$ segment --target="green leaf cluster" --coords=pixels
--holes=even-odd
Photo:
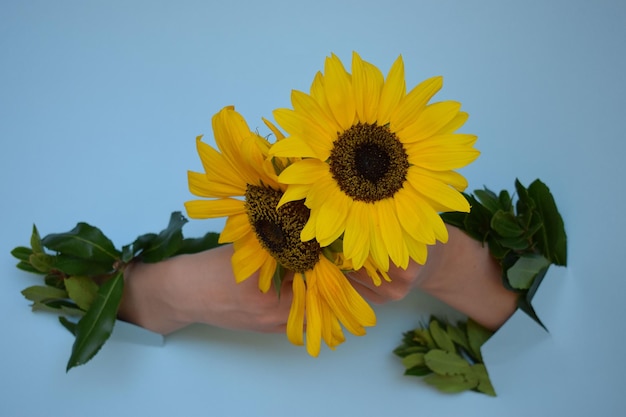
[[[443,392],[454,393],[470,390],[479,392],[492,396],[496,395],[483,362],[480,348],[493,333],[471,320],[464,322],[459,322],[456,326],[431,316],[429,324],[403,334],[403,343],[395,349],[393,353],[402,358],[402,362],[406,369],[404,375],[423,377],[425,382]]]
[[[543,326],[531,304],[532,299],[551,264],[565,266],[567,261],[567,239],[563,221],[550,190],[544,183],[537,179],[526,188],[519,180],[515,180],[516,202],[506,189],[497,194],[486,188],[474,191],[474,194],[464,194],[471,207],[470,213],[450,212],[441,214],[443,221],[465,231],[470,236],[488,246],[491,254],[499,263],[502,268],[502,280],[504,287],[519,294],[517,305],[538,323]]]
[[[60,323],[76,337],[67,366],[67,370],[87,362],[96,354],[110,336],[114,326],[124,287],[124,271],[129,264],[136,261],[147,262],[158,262],[176,255],[195,253],[218,246],[218,234],[211,232],[200,238],[183,238],[182,227],[188,220],[179,212],[173,212],[167,227],[159,233],[142,234],[132,243],[117,249],[110,239],[99,229],[81,221],[69,232],[49,234],[42,238],[34,225],[29,246],[16,247],[11,253],[18,260],[17,267],[22,270],[41,275],[43,279],[42,285],[31,286],[21,291],[25,298],[32,302],[32,311],[44,311],[58,314]]]

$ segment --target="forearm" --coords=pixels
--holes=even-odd
[[[236,283],[231,264],[233,249],[230,244],[206,251],[190,255],[182,255],[154,264],[136,263],[130,267],[125,275],[125,290],[119,312],[120,318],[161,334],[167,334],[194,323],[203,323],[225,328],[265,332],[282,332],[288,316],[291,297],[291,287],[288,278],[281,290],[280,300],[273,289],[265,294],[258,289],[258,275],[254,274],[242,283]]]
[[[517,295],[505,289],[501,279],[502,270],[496,261],[491,257],[488,247],[473,239],[457,228],[448,226],[449,238],[447,244],[438,244],[430,248],[428,262],[419,271],[416,285],[420,290],[429,294],[466,315],[489,329],[496,330],[510,317],[517,307]]]

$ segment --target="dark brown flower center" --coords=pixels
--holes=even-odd
[[[319,260],[321,248],[318,242],[314,239],[306,242],[301,241],[300,234],[309,218],[310,211],[304,204],[304,200],[289,202],[276,209],[283,192],[261,186],[248,185],[245,196],[245,206],[249,221],[261,245],[284,267],[292,271],[301,273],[313,269]]]
[[[402,144],[393,132],[386,126],[380,126],[376,124],[358,123],[340,134],[331,151],[330,160],[330,172],[342,191],[355,200],[368,202],[372,203],[392,196],[403,187],[409,167],[408,157]]]

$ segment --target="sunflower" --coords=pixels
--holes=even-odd
[[[225,107],[213,117],[213,129],[218,151],[202,141],[200,135],[195,141],[205,172],[188,172],[189,190],[194,194],[208,199],[185,202],[188,215],[193,218],[210,218],[227,216],[226,224],[219,238],[220,243],[233,243],[234,253],[231,261],[236,281],[241,282],[259,271],[259,289],[267,293],[275,275],[281,268],[294,272],[292,286],[294,295],[287,325],[287,337],[293,344],[303,344],[304,323],[306,318],[306,349],[313,357],[319,354],[322,338],[331,349],[344,341],[341,324],[354,335],[365,335],[365,327],[374,325],[376,320],[373,310],[351,285],[337,264],[327,258],[317,240],[302,241],[300,237],[304,226],[309,218],[310,212],[302,200],[289,202],[277,208],[286,187],[277,181],[277,174],[291,161],[267,157],[270,144],[266,139],[250,131],[243,117],[231,107]],[[267,121],[269,127],[279,139],[283,138],[282,133]]]
[[[315,239],[324,247],[342,236],[344,255],[351,260],[356,269],[361,268],[370,255],[383,270],[388,270],[390,258],[398,267],[406,268],[410,259],[422,264],[427,260],[427,245],[447,241],[447,231],[439,215],[443,211],[469,212],[469,204],[461,193],[467,186],[466,178],[454,171],[472,162],[480,153],[472,147],[477,139],[474,135],[455,133],[467,120],[459,102],[445,101],[429,104],[430,99],[442,88],[442,76],[425,80],[407,93],[405,85],[403,61],[401,55],[393,64],[385,79],[378,68],[353,53],[352,74],[348,73],[337,56],[326,57],[324,72],[316,74],[309,94],[293,90],[291,98],[293,109],[278,109],[274,111],[275,120],[287,133],[288,137],[274,144],[269,151],[271,156],[299,158],[279,175],[279,181],[288,185],[279,205],[302,199],[311,211],[309,219],[302,231],[301,240]]]

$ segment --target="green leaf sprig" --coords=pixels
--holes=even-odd
[[[217,246],[219,234],[211,232],[200,238],[183,238],[182,227],[188,220],[179,212],[173,212],[170,217],[168,226],[158,234],[150,233],[139,236],[134,242],[118,250],[109,238],[99,229],[86,223],[78,223],[70,232],[50,234],[42,238],[34,225],[29,246],[16,247],[11,253],[19,261],[16,266],[20,269],[43,276],[43,285],[30,286],[21,292],[31,302],[33,311],[45,311],[58,314],[60,323],[76,337],[66,370],[85,363],[93,358],[112,334],[124,288],[124,270],[134,261],[153,263],[178,255],[200,252]]]
[[[488,245],[491,254],[499,263],[502,269],[502,281],[505,288],[519,294],[518,307],[545,328],[535,311],[531,302],[548,269],[551,264],[565,266],[567,261],[567,239],[563,221],[548,187],[537,178],[527,189],[516,179],[515,184],[517,199],[515,203],[508,191],[504,190],[497,194],[486,188],[482,190],[475,190],[473,195],[464,194],[471,206],[470,213],[451,212],[442,214],[442,218],[445,222],[461,229],[476,240]]]
[[[481,347],[493,333],[471,320],[453,325],[431,316],[429,324],[403,334],[403,343],[394,350],[394,354],[402,358],[402,362],[405,368],[405,375],[423,377],[425,382],[446,393],[457,393],[469,390],[480,392],[492,396],[496,395],[482,358]]]

